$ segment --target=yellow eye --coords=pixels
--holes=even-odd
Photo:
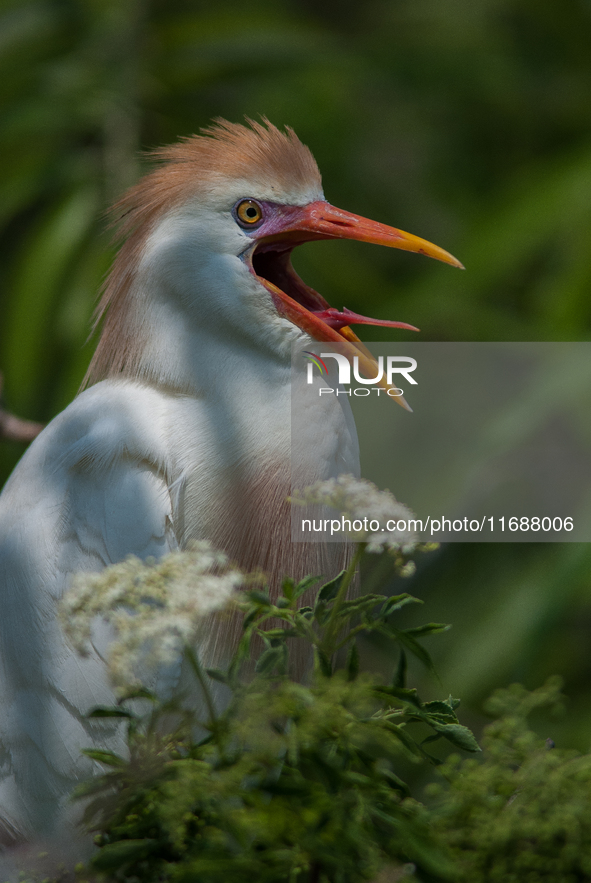
[[[261,206],[254,199],[243,199],[235,206],[235,213],[239,222],[245,225],[254,225],[261,221],[263,214]]]

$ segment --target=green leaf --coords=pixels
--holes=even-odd
[[[334,599],[338,593],[339,588],[346,571],[342,570],[337,576],[322,586],[318,593],[315,606],[316,606],[321,602],[327,602]]]
[[[373,689],[380,694],[391,696],[400,699],[401,701],[409,703],[418,709],[422,709],[422,705],[416,689],[410,689],[378,685]]]
[[[206,669],[206,672],[209,677],[216,681],[226,685],[228,684],[228,678],[227,674],[222,671],[218,669]]]
[[[265,630],[265,634],[269,639],[288,638],[297,637],[296,631],[292,628],[276,628],[272,629]]]
[[[152,839],[134,840],[130,839],[108,844],[102,848],[97,855],[92,858],[91,866],[100,871],[113,871],[132,862],[148,857],[159,845],[159,841]]]
[[[384,595],[368,595],[343,602],[339,615],[341,618],[350,617],[363,611],[372,609],[374,607],[384,599]]]
[[[422,662],[429,671],[436,676],[436,672],[430,656],[426,650],[417,642],[413,636],[408,634],[405,630],[399,630],[389,625],[385,625],[380,627],[379,631],[389,637],[394,638]]]
[[[260,615],[261,611],[261,607],[257,603],[257,606],[252,609],[248,612],[244,618],[242,626],[245,632],[255,619]]]
[[[450,629],[451,625],[447,624],[433,623],[429,623],[424,625],[413,628],[405,629],[403,633],[416,637],[421,637],[426,635],[438,633],[446,631]]]
[[[395,788],[399,791],[406,797],[411,797],[411,792],[409,786],[399,777],[393,772],[387,768],[382,769],[382,775],[389,779]]]
[[[268,674],[285,661],[285,649],[284,645],[270,647],[263,652],[257,661],[255,668],[256,673],[263,675]]]
[[[387,727],[387,729],[395,734],[400,741],[409,751],[415,755],[422,757],[423,753],[415,741],[406,731],[403,725],[397,725],[385,720],[382,724]]]
[[[126,761],[118,755],[110,751],[97,749],[85,749],[81,752],[91,759],[105,765],[120,768],[126,766]]]
[[[423,705],[423,709],[428,713],[436,713],[444,716],[451,717],[454,721],[458,721],[456,716],[452,706],[447,702],[439,700],[434,700],[428,702]]]
[[[272,605],[270,599],[268,592],[266,592],[255,590],[251,590],[246,593],[248,599],[257,604],[264,607],[268,607]]]
[[[400,651],[398,662],[393,681],[393,686],[399,688],[405,688],[406,684],[407,664],[406,654],[402,648]]]
[[[325,624],[330,614],[330,608],[326,602],[317,600],[314,608],[313,615],[317,623],[321,626]]]
[[[457,747],[470,752],[478,752],[481,750],[472,732],[466,727],[459,724],[448,724],[431,721],[431,726],[441,735]]]
[[[320,580],[320,576],[310,576],[305,577],[295,586],[294,591],[293,599],[296,600],[302,596],[306,591],[314,585]]]
[[[238,660],[242,660],[249,657],[250,653],[250,649],[252,634],[248,633],[243,635],[240,641],[236,650],[235,657]]]
[[[133,712],[119,707],[97,707],[87,714],[87,718],[119,718],[132,719],[136,717]]]
[[[398,610],[410,603],[423,603],[421,600],[407,593],[403,593],[398,595],[390,597],[385,603],[381,611],[381,616],[385,617]]]
[[[350,646],[345,667],[348,681],[354,681],[359,673],[360,663],[359,654],[356,642],[354,638]]]
[[[443,738],[442,734],[438,733],[434,733],[436,734],[432,734],[421,741],[421,746],[439,741]]]
[[[295,584],[294,580],[290,577],[286,577],[283,581],[281,587],[283,594],[288,601],[292,601],[294,598]]]
[[[324,676],[330,678],[333,674],[333,670],[331,662],[329,658],[324,651],[319,648],[315,648],[316,657],[318,665],[319,670]]]
[[[420,716],[420,719],[428,723],[432,726],[439,725],[447,725],[451,723],[457,723],[457,719],[455,715],[451,716],[448,714],[444,714],[429,712]]]

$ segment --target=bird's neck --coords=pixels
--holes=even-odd
[[[336,399],[327,407],[318,399],[306,411],[308,433],[293,453],[291,439],[292,372],[291,363],[292,342],[313,342],[293,324],[278,315],[268,293],[250,272],[246,263],[213,240],[195,240],[193,229],[176,223],[169,229],[163,224],[148,241],[129,279],[125,297],[113,301],[105,320],[105,337],[100,341],[108,376],[127,376],[176,397],[176,407],[186,408],[168,434],[178,450],[180,499],[175,507],[175,531],[182,546],[195,538],[208,537],[247,570],[258,567],[277,576],[337,572],[343,556],[335,565],[333,546],[292,544],[290,507],[286,500],[293,480],[299,488],[343,471],[357,471],[356,435],[344,402]]]
[[[172,236],[164,225],[148,241],[121,295],[117,295],[108,311],[95,359],[100,364],[99,379],[122,375],[174,392],[196,396],[219,395],[256,375],[283,383],[290,364],[292,343],[308,337],[294,325],[278,315],[269,295],[238,256],[213,249],[211,242],[196,243],[188,236],[179,235],[178,225]]]

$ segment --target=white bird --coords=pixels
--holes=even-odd
[[[418,238],[332,207],[325,201],[315,160],[293,131],[250,121],[248,127],[220,121],[203,133],[156,152],[160,165],[128,192],[115,208],[125,240],[112,268],[99,309],[102,331],[83,392],[33,441],[0,496],[0,840],[5,846],[53,834],[72,786],[93,768],[79,750],[92,744],[113,747],[114,733],[104,722],[84,719],[91,707],[113,701],[100,653],[81,660],[65,641],[56,618],[56,606],[74,572],[99,570],[130,555],[158,557],[195,539],[207,538],[247,571],[259,566],[273,577],[335,572],[342,560],[343,547],[292,544],[287,498],[291,488],[290,435],[291,345],[297,343],[356,341],[348,324],[373,320],[333,309],[295,274],[289,259],[294,245],[311,240],[348,238],[419,252],[461,267],[450,254]],[[341,397],[332,407],[310,414],[308,444],[297,453],[296,478],[299,488],[340,473],[358,471],[356,430]]]

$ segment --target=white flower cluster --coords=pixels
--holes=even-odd
[[[97,616],[115,628],[116,637],[109,647],[109,671],[114,684],[121,687],[137,681],[137,670],[146,664],[153,669],[179,660],[184,647],[193,642],[205,616],[226,606],[245,579],[240,571],[229,566],[227,557],[206,542],[196,542],[189,550],[171,552],[158,561],[152,559],[145,562],[133,556],[98,573],[84,573],[76,575],[60,606],[60,617],[65,631],[75,648],[83,655],[87,655]]]
[[[319,505],[331,507],[342,513],[342,522],[345,530],[351,538],[358,542],[367,542],[367,551],[378,552],[385,550],[407,553],[411,552],[418,540],[416,532],[416,519],[412,512],[405,506],[397,501],[389,490],[380,491],[372,482],[349,475],[340,475],[339,477],[317,482],[300,493],[296,491],[290,502],[302,505]]]

